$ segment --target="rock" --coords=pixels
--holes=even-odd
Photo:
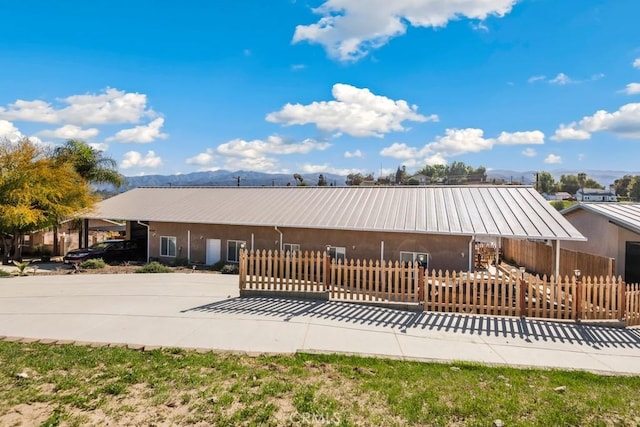
[[[566,386],[559,386],[554,389],[554,391],[560,393],[564,393],[566,390]]]
[[[503,421],[499,419],[495,419],[493,423],[495,427],[503,427],[504,425]]]
[[[460,371],[462,370],[458,367],[453,366],[449,368],[451,369],[449,370],[456,371]]]
[[[26,372],[22,372],[18,374],[17,373],[17,378],[25,379],[29,378],[29,376]]]

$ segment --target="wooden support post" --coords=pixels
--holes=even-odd
[[[527,283],[522,276],[521,278],[518,279],[519,292],[518,307],[517,313],[518,312],[518,317],[522,317],[526,315],[526,301]]]
[[[330,292],[331,290],[330,269],[330,258],[328,252],[325,252],[324,257],[324,276],[323,280],[324,286],[324,290]]]
[[[425,297],[424,286],[425,282],[424,278],[425,274],[425,270],[423,266],[420,266],[418,272],[419,275],[418,280],[418,296],[419,302],[424,303],[425,303]]]
[[[626,310],[627,306],[626,301],[626,284],[624,281],[620,281],[619,284],[618,300],[618,304],[620,316],[620,320],[625,320],[626,318]]]
[[[582,319],[582,311],[583,289],[583,285],[579,277],[576,286],[576,307],[575,320],[579,321],[580,320]]]

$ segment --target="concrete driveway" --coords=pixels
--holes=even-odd
[[[640,374],[640,329],[621,329],[527,319],[433,313],[415,313],[336,302],[293,300],[277,298],[239,298],[237,276],[193,272],[168,274],[119,274],[41,275],[0,279],[0,336],[7,340],[40,340],[44,342],[73,342],[129,345],[134,348],[153,347],[179,347],[255,353],[279,353],[312,352],[358,354],[416,360],[463,361],[502,365],[575,369],[612,374]]]

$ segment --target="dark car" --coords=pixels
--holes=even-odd
[[[63,259],[65,263],[75,263],[82,262],[89,259],[94,259],[101,258],[107,263],[112,263],[128,261],[134,261],[140,259],[140,254],[139,249],[135,242],[128,240],[106,240],[95,244],[87,248],[82,248],[73,250],[67,253]]]

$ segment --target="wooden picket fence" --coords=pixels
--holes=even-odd
[[[330,260],[325,252],[286,253],[275,251],[242,251],[240,265],[240,291],[262,291],[276,294],[285,292],[327,294],[330,299],[343,301],[422,305],[426,311],[532,317],[553,319],[605,321],[625,319],[627,326],[640,325],[640,284],[626,285],[621,278],[601,277],[589,277],[579,280],[575,277],[522,276],[519,272],[499,269],[495,275],[484,272],[466,273],[434,271],[426,273],[419,265],[410,263],[351,260]]]

